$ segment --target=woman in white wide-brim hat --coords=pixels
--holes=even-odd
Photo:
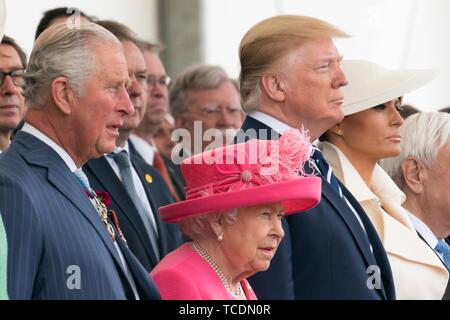
[[[447,285],[449,275],[442,263],[432,250],[419,238],[407,213],[401,206],[406,197],[377,163],[380,159],[398,156],[400,152],[401,135],[399,130],[404,122],[399,112],[403,95],[420,87],[434,78],[435,72],[431,70],[389,70],[371,62],[359,60],[343,61],[342,67],[350,84],[343,88],[344,102],[343,110],[345,117],[342,121],[327,131],[321,138],[321,146],[324,156],[341,182],[350,190],[368,214],[384,245],[392,268],[397,299],[442,299]]]

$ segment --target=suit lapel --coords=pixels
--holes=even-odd
[[[64,162],[56,152],[46,144],[33,136],[23,132],[19,132],[15,138],[24,148],[20,150],[25,160],[30,164],[47,168],[48,175],[47,177],[49,182],[74,205],[91,224],[98,234],[111,254],[114,258],[122,271],[124,272],[122,264],[117,251],[114,246],[111,238],[105,229],[96,209],[93,206],[80,183]],[[39,156],[43,154],[47,157]]]
[[[89,161],[86,165],[91,171],[92,173],[103,186],[124,214],[129,220],[146,249],[147,254],[154,265],[156,265],[158,261],[150,245],[150,240],[143,226],[140,215],[137,210],[122,183],[109,164],[105,157],[101,157],[101,158]]]
[[[385,273],[390,273],[390,269],[388,261],[383,259],[382,254],[377,254],[382,246],[381,242],[372,244],[373,246],[374,254],[372,254],[369,246],[371,243],[368,237],[362,228],[359,222],[343,199],[334,191],[325,178],[321,176],[322,180],[322,194],[333,206],[344,221],[351,233],[358,247],[368,266],[377,264],[383,266],[382,279],[382,287],[379,291],[384,298],[389,298],[385,289],[386,285],[393,286],[392,276],[388,277]],[[266,132],[268,139],[274,138],[278,139],[278,134],[265,124],[251,117],[247,116],[240,130],[246,131],[252,129],[256,130],[256,136],[250,138],[261,138],[258,133]],[[370,222],[361,207],[345,187],[341,183],[341,187],[345,196],[349,201],[357,212],[363,222],[367,232],[373,234],[374,230]],[[238,138],[242,141],[250,140],[240,137]],[[375,261],[375,256],[379,257],[380,261]],[[244,133],[240,132],[238,135]],[[252,136],[251,131],[249,135]]]
[[[159,237],[159,243],[160,255],[163,256],[163,253],[167,252],[168,248],[168,245],[161,219],[160,218],[158,209],[155,205],[155,201],[152,194],[152,188],[159,187],[155,185],[155,179],[150,183],[146,180],[146,176],[149,175],[151,176],[149,172],[146,172],[142,163],[144,161],[137,158],[133,153],[130,158],[135,169],[138,174],[139,178],[144,186],[145,191],[152,210],[153,215],[155,220],[158,233]]]
[[[366,261],[367,265],[375,265],[376,263],[372,255],[367,253],[371,252],[369,245],[369,240],[362,227],[352,211],[342,198],[333,190],[331,186],[323,176],[321,176],[322,180],[322,195],[329,200],[330,204],[336,209],[336,211],[341,217],[344,221],[351,232],[360,250]],[[343,187],[341,184],[341,188]]]
[[[358,221],[342,198],[334,191],[325,178],[321,176],[322,180],[322,194],[333,206],[340,215],[350,230],[364,257],[368,265],[372,265],[376,263],[372,255],[369,255],[370,249],[368,245],[369,243],[368,239],[361,227]],[[272,130],[269,127],[254,118],[247,116],[242,128],[245,131],[249,129],[255,129],[258,131],[263,129],[269,132]],[[341,185],[341,187],[346,188]]]

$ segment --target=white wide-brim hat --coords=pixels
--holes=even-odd
[[[344,60],[342,63],[342,68],[349,82],[349,84],[341,89],[344,98],[343,111],[345,116],[360,112],[395,99],[419,88],[435,78],[438,72],[435,70],[415,70],[411,69],[395,70],[391,70],[369,61],[361,60]]]
[[[3,36],[4,29],[6,20],[6,6],[4,0],[0,0],[0,41],[2,40]]]

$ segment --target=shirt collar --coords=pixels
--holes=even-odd
[[[410,212],[408,212],[409,215],[416,230],[423,238],[429,245],[433,250],[436,246],[438,242],[437,238],[428,226],[421,220],[416,216]]]
[[[125,151],[129,159],[130,159],[130,157],[129,146],[128,141],[124,141],[126,142],[122,145],[123,146],[118,147],[116,146],[112,153],[107,154],[113,156],[123,151]]]
[[[36,128],[29,123],[25,123],[21,130],[37,138],[46,144],[51,148],[59,155],[69,168],[71,172],[74,172],[77,168],[76,164],[69,154],[60,146],[56,143],[50,138],[41,131]]]
[[[267,114],[260,111],[253,111],[248,114],[248,116],[252,117],[253,119],[257,120],[262,123],[269,127],[278,133],[278,134],[283,135],[285,131],[292,129],[294,129],[285,123]]]
[[[131,134],[129,138],[136,151],[148,164],[153,165],[155,152],[156,152],[156,148],[140,137],[134,134]]]

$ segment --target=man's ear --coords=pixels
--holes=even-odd
[[[408,186],[414,193],[418,194],[422,193],[423,189],[423,183],[426,178],[428,173],[426,169],[417,159],[413,158],[408,158],[403,161],[401,167],[405,183],[408,185]]]
[[[285,100],[285,85],[283,80],[280,76],[272,75],[264,75],[261,79],[261,84],[262,88],[268,97],[273,100],[277,102],[284,102]]]
[[[70,115],[72,112],[72,107],[75,100],[75,96],[67,78],[63,77],[58,77],[52,81],[51,87],[53,100],[58,109],[65,115]]]

